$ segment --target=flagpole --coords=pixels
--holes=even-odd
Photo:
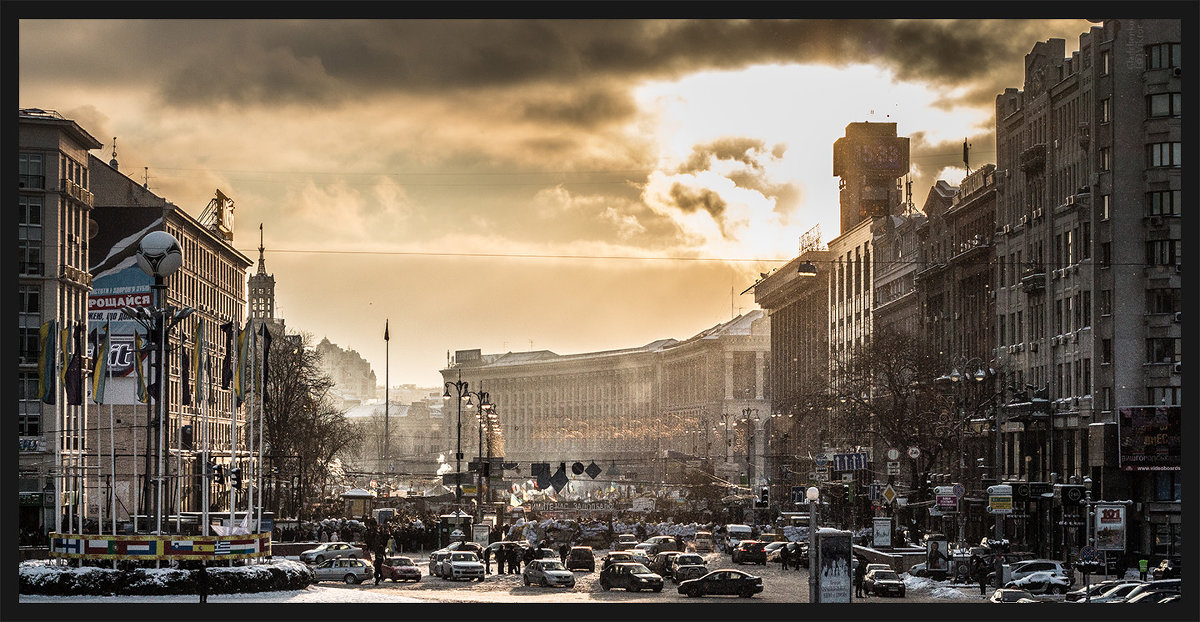
[[[62,478],[63,474],[62,429],[61,405],[60,400],[56,399],[54,411],[55,415],[55,463],[56,471],[54,475],[55,489],[55,533],[62,533],[62,495],[63,483]],[[58,365],[60,358],[57,351],[47,353],[43,350],[43,356],[51,356],[53,361],[53,369],[50,374],[55,384],[54,395],[58,397]],[[47,334],[51,339],[57,335],[57,325],[53,324],[47,328]]]
[[[258,503],[257,510],[257,517],[255,533],[261,533],[263,500],[262,479],[263,443],[263,429],[265,387],[267,366],[268,348],[270,341],[263,339],[263,364],[259,379],[258,440],[258,452],[255,467],[257,498]],[[269,330],[264,322],[263,327],[264,332]]]
[[[209,499],[211,483],[209,469],[208,424],[208,400],[204,400],[201,406],[202,425],[200,434],[202,447],[201,452],[202,457],[201,478],[202,506],[202,519],[200,527],[200,535],[207,536],[209,531]]]
[[[68,480],[68,473],[73,472],[73,464],[67,434],[71,429],[67,406],[65,373],[67,368],[66,361],[68,354],[69,335],[68,320],[64,320],[60,333],[60,341],[61,355],[56,355],[56,363],[57,367],[56,378],[60,386],[56,388],[56,402],[61,410],[60,432],[62,436],[63,454],[61,468],[63,481],[62,486],[64,494],[73,488],[73,482]],[[67,508],[65,503],[61,514],[65,514],[66,522],[65,526],[67,533],[72,531],[73,518],[72,513],[73,507]]]
[[[102,457],[101,415],[98,407],[96,420],[97,426],[96,450],[97,466],[95,482],[97,503],[97,535],[103,535],[104,519],[103,513],[104,503],[101,493]],[[99,357],[103,355],[99,351],[103,345],[99,340],[99,329],[97,329],[97,340],[93,354],[97,358],[92,370],[93,380],[93,391],[92,400],[98,404],[97,397],[101,398],[96,392],[95,377],[98,371],[96,365],[102,364]],[[85,406],[88,400],[84,399]]]
[[[257,355],[257,343],[250,353],[252,357],[249,365],[250,375],[250,399],[248,403],[247,430],[248,468],[252,468],[254,453],[254,429],[255,383],[256,375],[254,371]],[[248,526],[252,510],[254,498],[254,489],[247,477],[245,481],[246,493],[246,514],[243,522]],[[255,330],[252,322],[250,330]],[[242,472],[244,478],[248,473]]]
[[[86,428],[88,421],[88,409],[86,391],[83,380],[83,372],[82,357],[86,352],[86,346],[82,352],[76,352],[81,359],[79,369],[81,412],[80,430],[81,434],[80,445],[80,478],[79,482],[80,494],[80,501],[79,505],[81,534],[84,527],[84,521],[87,516],[87,503],[86,498],[88,477],[87,476],[87,439]],[[78,329],[82,334],[86,334],[86,319]],[[97,524],[98,531],[103,525]],[[77,346],[84,345],[77,342]],[[99,431],[97,435],[99,441]]]

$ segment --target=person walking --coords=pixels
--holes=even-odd
[[[1149,568],[1149,560],[1144,557],[1138,561],[1139,577],[1141,581],[1146,581]]]
[[[509,552],[508,562],[509,568],[509,574],[519,574],[521,559],[521,552],[517,546],[514,546]]]
[[[854,571],[855,596],[860,598],[864,597],[863,582],[865,575],[866,564],[860,560]]]
[[[985,596],[986,594],[987,579],[988,573],[988,563],[981,557],[976,557],[974,564],[974,569],[975,577],[978,582],[981,596]]]
[[[507,554],[507,548],[505,545],[498,546],[495,551],[495,555],[497,568],[497,574],[501,575],[505,574],[504,567]]]
[[[383,575],[383,570],[382,570],[385,554],[382,547],[373,552],[374,577],[375,585],[379,585]]]
[[[565,564],[566,560],[569,550],[569,546],[565,542],[560,544],[559,551],[560,561]]]
[[[197,584],[199,599],[199,603],[206,603],[208,595],[208,582],[207,561],[202,559],[197,575]]]
[[[785,543],[780,549],[780,558],[783,570],[788,570],[790,561],[790,543]]]
[[[483,559],[485,566],[485,574],[491,574],[491,550],[490,546],[485,546],[483,549]]]

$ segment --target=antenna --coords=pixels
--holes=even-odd
[[[144,178],[143,187],[148,190],[148,167],[144,167]]]
[[[116,143],[117,139],[115,136],[113,139],[112,154],[112,158],[109,164],[115,169],[113,170],[118,170],[117,152]]]

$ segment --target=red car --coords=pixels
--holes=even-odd
[[[398,556],[385,558],[384,562],[381,567],[383,580],[389,579],[395,582],[408,581],[419,582],[421,578],[421,573],[415,562],[409,557]]]

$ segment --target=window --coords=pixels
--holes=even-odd
[[[40,425],[41,403],[37,395],[38,389],[38,374],[34,372],[21,372],[18,376],[19,405],[18,424],[18,434],[22,436],[37,436],[41,434]]]
[[[1098,150],[1098,161],[1097,165],[1099,171],[1107,171],[1111,170],[1111,147],[1103,147]]]
[[[1165,556],[1176,556],[1180,554],[1182,542],[1181,539],[1182,524],[1152,523],[1154,530],[1153,554],[1158,557]]]
[[[1110,216],[1110,203],[1111,195],[1106,194],[1100,196],[1100,221],[1107,221]]]
[[[1162,143],[1154,143],[1147,145],[1147,165],[1153,167],[1179,167],[1181,164],[1181,142],[1164,142]]]
[[[1100,101],[1099,120],[1100,123],[1106,123],[1111,122],[1111,98],[1105,98]]]
[[[1180,190],[1169,190],[1169,191],[1148,192],[1149,206],[1149,213],[1152,215],[1180,215],[1181,202],[1180,199]]]
[[[43,271],[42,260],[42,246],[43,232],[42,228],[43,214],[43,205],[41,197],[33,196],[20,196],[18,200],[18,258],[20,262],[20,274],[27,275],[41,275]]]
[[[1111,242],[1103,242],[1100,246],[1100,263],[1101,267],[1108,268],[1111,264]]]
[[[39,326],[35,325],[33,326],[20,326],[18,329],[18,337],[19,359],[20,363],[27,364],[37,363],[40,351],[40,341]]]
[[[1090,250],[1091,242],[1091,221],[1085,221],[1081,223],[1079,242],[1079,255],[1080,259],[1089,259],[1091,256]]]
[[[1181,500],[1181,481],[1180,472],[1172,471],[1158,472],[1155,474],[1156,484],[1156,501],[1177,501]]]
[[[1164,43],[1146,47],[1146,69],[1158,69],[1179,67],[1181,58],[1181,43]]]
[[[1112,339],[1101,339],[1101,364],[1112,364]]]
[[[1100,51],[1099,60],[1100,75],[1104,76],[1109,74],[1111,70],[1111,52],[1107,50]]]
[[[1146,263],[1149,265],[1173,265],[1181,261],[1181,246],[1182,240],[1155,240],[1146,243]]]
[[[1091,306],[1092,301],[1091,290],[1081,292],[1081,301],[1079,306],[1082,317],[1081,320],[1080,327],[1090,327],[1092,315]]]
[[[1148,313],[1173,313],[1181,311],[1180,300],[1180,289],[1176,288],[1160,288],[1156,289],[1151,289],[1146,291],[1146,305]]]
[[[1181,387],[1147,387],[1148,404],[1181,405]]]
[[[1160,93],[1146,96],[1148,117],[1177,117],[1181,116],[1182,107],[1181,100],[1182,96],[1181,93]]]
[[[40,287],[36,285],[21,285],[19,288],[19,314],[39,314],[41,309],[40,296]]]
[[[45,189],[45,181],[42,154],[30,153],[21,153],[19,156],[19,188],[41,189]]]
[[[1146,338],[1146,359],[1148,363],[1170,363],[1181,362],[1181,338],[1175,338],[1168,337],[1164,338]]]

